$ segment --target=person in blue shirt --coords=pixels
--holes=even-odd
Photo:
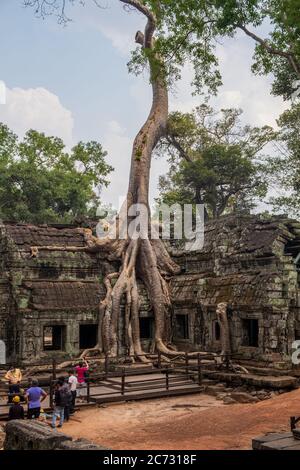
[[[39,418],[40,414],[41,406],[41,402],[43,402],[47,396],[47,394],[43,389],[39,387],[38,381],[34,379],[32,382],[31,387],[26,391],[25,398],[28,404],[28,411],[27,415],[28,419],[34,419]]]

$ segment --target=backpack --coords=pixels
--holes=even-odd
[[[67,384],[65,384],[59,389],[58,394],[59,392],[60,405],[58,406],[65,407],[70,403],[72,396],[71,392]]]

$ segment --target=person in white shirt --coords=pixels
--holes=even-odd
[[[69,374],[68,382],[72,396],[71,403],[70,414],[72,414],[74,413],[76,398],[77,392],[77,388],[78,380],[73,371],[70,370],[68,374]]]

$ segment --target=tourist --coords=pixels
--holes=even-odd
[[[66,402],[64,410],[64,421],[68,422],[70,417],[72,402],[72,396],[70,388],[68,382],[68,378],[62,377],[60,379],[63,384],[60,389],[60,394],[65,396],[64,401]]]
[[[68,384],[65,382],[64,378],[60,378],[57,383],[55,389],[54,404],[54,408],[52,420],[52,428],[56,428],[56,419],[58,418],[60,419],[58,427],[62,427],[63,425],[65,412],[65,408],[69,406],[71,394],[69,388]]]
[[[8,403],[11,403],[12,401],[13,396],[20,393],[20,385],[22,378],[22,374],[20,369],[13,366],[8,370],[4,378],[8,381],[9,387]]]
[[[24,409],[22,405],[20,403],[20,397],[16,395],[17,396],[14,396],[12,400],[13,403],[10,407],[9,412],[9,418],[8,416],[9,421],[11,420],[24,419]]]
[[[76,398],[77,392],[77,388],[78,382],[77,378],[73,372],[73,371],[70,370],[68,373],[69,374],[68,383],[70,388],[71,396],[71,401],[70,414],[74,413],[75,407]]]
[[[31,383],[31,387],[27,390],[25,396],[26,400],[28,403],[28,413],[27,415],[28,419],[34,419],[39,418],[40,414],[41,404],[45,399],[47,397],[47,393],[41,388],[40,388],[37,380],[33,379]]]
[[[77,375],[78,384],[77,393],[78,398],[83,399],[81,398],[85,395],[86,383],[86,379],[87,373],[89,369],[89,365],[87,361],[84,359],[84,361],[79,362],[79,363],[75,368]]]

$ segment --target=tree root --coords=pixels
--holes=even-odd
[[[107,274],[104,281],[106,288],[106,296],[99,306],[99,334],[97,346],[87,349],[81,354],[81,358],[92,352],[106,353],[110,358],[120,356],[122,346],[119,340],[119,319],[123,304],[125,299],[124,323],[125,327],[125,346],[130,356],[134,357],[136,361],[147,364],[151,363],[146,352],[142,349],[140,337],[139,315],[140,303],[137,282],[137,269],[140,278],[146,287],[151,302],[155,320],[155,349],[167,357],[173,357],[183,355],[172,346],[168,346],[171,338],[169,313],[171,302],[167,283],[162,275],[158,266],[170,275],[180,269],[170,258],[168,253],[161,240],[151,241],[137,238],[122,244],[122,260],[120,272]],[[90,242],[95,240],[89,238]],[[117,281],[112,285],[113,280]],[[159,263],[157,257],[159,253]]]

